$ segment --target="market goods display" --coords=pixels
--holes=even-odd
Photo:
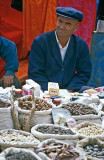
[[[96,138],[84,138],[84,139],[78,142],[76,147],[82,154],[86,156],[88,160],[101,160],[99,159],[104,160],[104,142],[103,142]]]
[[[11,104],[9,104],[5,102],[0,101],[0,130],[5,129],[13,129],[14,127],[13,121],[11,113]]]
[[[46,100],[32,96],[25,96],[19,99],[18,100],[18,104],[19,120],[23,130],[28,131],[30,131],[30,128],[37,124],[46,123],[50,123],[51,125],[52,121],[52,115],[51,117],[52,107],[53,107],[52,103],[48,103]],[[25,125],[29,124],[28,125],[28,126]],[[34,106],[36,107],[33,107]]]
[[[1,153],[0,155],[0,159],[3,160],[41,160],[41,158],[33,152],[29,150],[25,149],[10,147],[12,148],[8,148]]]
[[[7,130],[1,130],[0,133],[0,146],[3,147],[7,147],[5,148],[13,146],[14,147],[22,147],[20,148],[24,147],[25,148],[34,147],[34,146],[39,144],[39,140],[38,140],[30,133],[22,131],[11,129]]]
[[[75,115],[73,116],[77,115],[81,115],[92,114],[97,115],[98,114],[96,110],[95,109],[90,107],[90,106],[84,104],[78,103],[68,103],[68,104],[61,106],[69,110],[72,116]]]
[[[45,141],[44,141],[37,146],[39,147],[34,147],[34,149],[35,153],[39,155],[42,159],[49,160],[70,160],[68,159],[75,160],[85,160],[85,157],[80,154],[74,147],[68,144],[62,142],[55,139],[49,139]]]
[[[91,143],[90,145],[86,145],[84,148],[84,150],[87,154],[92,156],[93,157],[99,158],[100,159],[104,159],[104,148],[100,147],[99,145],[95,144],[92,145]]]
[[[62,105],[61,107],[62,107],[70,111],[71,117],[75,119],[76,121],[77,119],[77,124],[84,122],[82,121],[86,121],[97,122],[95,123],[101,124],[101,113],[99,113],[99,112],[92,104],[91,106],[89,105],[84,104],[75,102],[70,102],[70,103]]]
[[[46,140],[44,139],[54,138],[59,140],[59,139],[65,142],[69,142],[70,145],[71,143],[74,147],[75,145],[79,139],[79,135],[73,130],[66,127],[64,127],[52,124],[39,124],[35,125],[35,126],[31,128],[31,133],[41,141]]]
[[[100,137],[98,138],[103,137],[104,137],[104,130],[101,125],[94,123],[88,122],[84,122],[80,124],[75,127],[75,128],[79,134],[81,138],[82,136],[82,138],[85,137]]]
[[[52,106],[52,105],[48,103],[47,102],[47,101],[43,100],[45,99],[42,99],[35,97],[35,111],[39,111],[48,110],[53,107]],[[18,99],[18,106],[22,109],[27,110],[31,110],[32,106],[32,96],[26,96],[20,99]]]
[[[52,126],[39,126],[36,130],[36,131],[47,134],[55,134],[64,135],[62,134],[67,135],[75,135],[74,131],[73,133],[71,129],[67,129],[67,130],[64,128],[59,127],[55,126],[56,127]]]

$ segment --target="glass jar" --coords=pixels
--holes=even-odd
[[[15,89],[14,94],[14,99],[16,99],[22,97],[22,89]]]
[[[57,98],[55,99],[54,100],[54,104],[57,106],[61,104],[61,99]]]

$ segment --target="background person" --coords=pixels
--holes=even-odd
[[[19,65],[17,55],[17,49],[15,43],[1,36],[0,37],[0,56],[6,63],[5,68],[6,72],[4,76],[0,79],[0,87],[4,87],[3,88],[12,86],[13,85],[17,88],[21,88],[21,83],[17,78],[16,76],[15,78],[15,72],[19,71],[18,70]]]

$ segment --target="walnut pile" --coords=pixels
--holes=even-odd
[[[35,111],[50,110],[48,109],[52,108],[52,105],[48,103],[44,100],[43,99],[35,98]],[[30,110],[32,109],[32,98],[30,95],[29,97],[25,97],[22,99],[18,99],[18,105],[21,109]]]

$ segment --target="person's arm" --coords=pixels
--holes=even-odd
[[[5,68],[6,72],[4,76],[3,75],[2,80],[4,83],[4,87],[7,87],[13,84],[13,79],[16,71],[18,71],[18,67],[19,65],[17,55],[17,49],[15,43],[5,38],[0,36],[0,56],[6,63]]]
[[[71,82],[68,86],[67,89],[70,90],[75,90],[79,89],[78,90],[83,86],[87,85],[87,83],[90,77],[91,73],[91,63],[90,59],[89,50],[87,45],[85,41],[82,46],[81,44],[81,46],[79,50],[79,57],[78,55],[76,70],[77,72],[73,78]]]
[[[48,79],[45,73],[45,52],[44,48],[45,46],[42,48],[40,44],[40,43],[44,43],[42,42],[38,43],[40,42],[36,39],[35,39],[32,44],[30,52],[29,62],[28,73],[28,77],[33,80],[37,82],[39,85],[40,83],[41,88],[43,91],[48,89]]]

